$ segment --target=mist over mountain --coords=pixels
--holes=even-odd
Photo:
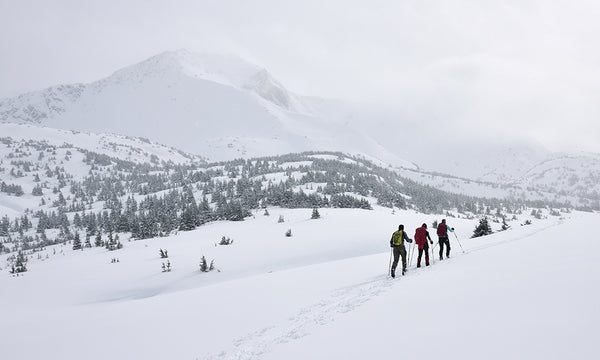
[[[596,163],[588,161],[594,154],[555,154],[530,141],[510,139],[491,133],[485,136],[473,136],[453,129],[453,124],[413,117],[410,113],[397,112],[372,106],[353,104],[344,101],[303,96],[290,92],[265,69],[235,56],[191,53],[185,49],[162,53],[136,64],[124,68],[103,79],[87,84],[58,85],[40,91],[0,100],[0,121],[43,125],[48,127],[97,133],[111,133],[149,139],[213,161],[276,155],[306,151],[336,151],[360,155],[397,168],[444,174],[476,181],[510,186],[517,183],[540,191],[569,192],[575,187],[590,190],[577,192],[595,197],[594,189],[585,185],[593,182],[600,170]],[[561,165],[552,172],[555,180],[549,182],[544,176],[548,171],[532,176],[536,171],[558,157]],[[567,186],[564,180],[567,175],[572,185]]]
[[[366,154],[397,163],[403,162],[367,135],[347,126],[341,126],[334,119],[322,117],[315,111],[310,101],[287,90],[264,69],[234,57],[208,54],[194,54],[184,50],[160,54],[140,63],[125,68],[104,79],[88,84],[62,85],[0,101],[0,120],[6,122],[35,123],[58,128],[97,132],[107,132],[148,138],[214,160],[225,160],[241,157],[260,156],[310,150],[340,150]]]

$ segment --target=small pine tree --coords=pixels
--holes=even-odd
[[[168,251],[165,249],[166,250],[160,249],[159,252],[160,258],[168,258]]]
[[[168,260],[167,259],[167,263],[162,263],[162,272],[170,272],[172,270],[170,261]]]
[[[75,235],[73,243],[73,250],[81,250],[82,248],[82,244],[80,238],[79,232],[76,232]]]
[[[103,242],[101,233],[99,230],[97,234],[96,234],[94,246],[95,245],[96,247],[100,247],[104,246],[104,242]]]
[[[483,217],[475,229],[473,234],[472,237],[473,238],[479,237],[487,235],[492,234],[492,231],[490,225],[489,225],[487,217]]]
[[[27,270],[26,266],[27,260],[26,256],[24,255],[22,251],[19,251],[16,259],[15,264],[13,264],[11,268],[10,273],[14,274],[18,274],[24,272],[28,271]]]
[[[222,236],[222,238],[220,242],[219,241],[219,245],[229,245],[233,243],[233,240],[228,237]]]
[[[292,230],[290,229],[288,229],[285,234],[286,237],[291,237],[292,235]]]
[[[317,208],[315,207],[312,212],[311,219],[318,219],[320,218],[320,214]]]
[[[91,239],[90,234],[86,234],[86,238],[84,246],[86,248],[92,248],[90,237]]]
[[[278,222],[279,223],[283,223],[285,221],[283,215],[279,215]]]
[[[436,220],[435,219],[432,223],[432,229],[437,229],[438,225],[438,221]]]
[[[203,272],[207,272],[209,271],[209,267],[206,259],[205,256],[202,256],[200,264],[200,271]]]
[[[264,216],[270,216],[270,212],[269,214],[268,208],[267,210],[265,207]]]
[[[502,219],[502,224],[501,228],[503,232],[504,231],[510,228],[510,224],[509,226],[507,222],[506,223],[506,219],[504,216]]]

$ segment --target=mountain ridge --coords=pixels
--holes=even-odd
[[[330,117],[325,118],[316,114],[310,101],[289,91],[265,69],[233,57],[191,53],[184,50],[163,53],[117,71],[105,78],[88,84],[63,85],[0,101],[0,122],[34,123],[57,128],[97,132],[107,132],[148,138],[215,160],[219,160],[313,150],[342,151],[361,153],[408,164],[381,146],[367,134],[347,126],[340,126]]]
[[[484,183],[491,182],[503,186],[517,186],[525,191],[564,194],[574,192],[595,202],[599,189],[594,185],[600,173],[600,164],[587,158],[558,155],[528,143],[509,142],[505,144],[502,139],[461,141],[452,138],[448,142],[446,135],[423,131],[422,125],[381,112],[355,112],[343,102],[297,95],[289,91],[264,68],[236,57],[216,54],[197,54],[182,49],[165,52],[116,71],[107,77],[91,83],[53,86],[41,91],[0,100],[0,122],[30,123],[60,129],[97,133],[109,133],[145,138],[212,161],[219,161],[313,151],[335,151],[377,159],[382,164],[422,173],[448,174],[452,177],[465,178]],[[553,177],[552,181],[540,173],[544,162],[562,156],[561,169],[543,173]],[[393,123],[404,129],[398,134],[390,130]],[[575,179],[575,184],[564,183],[561,178]],[[440,184],[437,180],[426,183]]]

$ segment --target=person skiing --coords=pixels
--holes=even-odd
[[[404,275],[406,271],[407,264],[406,257],[406,250],[404,244],[405,241],[411,243],[412,239],[409,238],[404,230],[404,225],[400,224],[398,230],[393,233],[390,241],[390,245],[393,249],[393,253],[394,259],[391,269],[391,274],[392,278],[395,278],[395,270],[397,266],[399,261],[400,255],[402,259],[402,275]]]
[[[439,240],[439,244],[440,248],[439,253],[440,260],[444,259],[443,258],[443,253],[444,245],[446,245],[446,258],[448,258],[451,250],[450,246],[450,242],[448,236],[448,231],[453,232],[455,228],[452,228],[446,224],[446,220],[442,219],[441,223],[439,223],[437,229],[437,233]]]
[[[416,244],[418,245],[418,252],[417,267],[420,267],[421,259],[424,252],[425,254],[425,258],[426,266],[430,266],[429,259],[429,252],[428,254],[429,246],[427,240],[429,240],[429,243],[434,244],[427,230],[427,226],[424,222],[421,227],[417,228],[414,236]]]

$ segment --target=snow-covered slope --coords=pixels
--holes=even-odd
[[[62,130],[27,124],[18,124],[0,123],[0,183],[4,185],[17,186],[24,192],[20,195],[8,194],[3,188],[0,192],[0,217],[7,216],[12,219],[22,216],[25,211],[32,211],[39,208],[42,197],[50,203],[56,199],[60,188],[66,185],[66,181],[83,181],[95,167],[100,166],[101,160],[95,165],[86,158],[90,154],[106,158],[109,164],[114,160],[154,166],[169,164],[192,165],[198,166],[206,164],[206,159],[144,139],[111,134],[99,134],[84,132]],[[111,181],[116,183],[121,175],[113,172]],[[32,190],[37,187],[41,189],[37,196],[32,195]]]
[[[148,138],[214,160],[229,160],[234,158],[272,155],[310,150],[326,150],[368,154],[389,162],[403,161],[365,134],[347,126],[341,126],[333,119],[321,116],[309,102],[289,91],[264,69],[232,56],[190,53],[184,49],[160,54],[142,62],[125,68],[104,79],[88,84],[62,85],[0,101],[0,121],[34,123],[63,129],[98,132],[107,132]]]
[[[77,148],[98,153],[136,163],[147,163],[170,162],[178,164],[206,164],[206,159],[191,154],[185,153],[180,150],[157,143],[144,138],[133,137],[111,134],[71,131],[26,124],[0,123],[0,139],[12,142],[34,143],[39,142],[50,146],[68,148]],[[8,159],[8,153],[0,153],[0,159]]]
[[[544,161],[537,164],[526,172],[520,178],[516,179],[515,183],[522,184],[526,186],[534,186],[549,191],[557,192],[579,196],[600,199],[600,154],[586,153],[580,154],[561,154]]]
[[[0,259],[0,308],[11,309],[3,314],[4,356],[8,358],[89,359],[123,358],[176,359],[392,359],[399,355],[419,359],[594,358],[600,296],[596,285],[600,280],[598,252],[592,251],[595,239],[589,232],[599,220],[597,214],[579,213],[537,221],[528,226],[519,226],[520,219],[514,221],[510,230],[475,239],[468,238],[476,220],[448,218],[449,224],[455,227],[461,245],[451,238],[453,250],[450,258],[416,270],[414,255],[406,277],[391,279],[386,276],[389,264],[389,237],[399,223],[405,224],[412,238],[415,227],[441,217],[379,208],[373,211],[338,209],[322,211],[322,219],[310,220],[310,209],[289,210],[270,208],[271,216],[258,215],[241,223],[221,222],[161,239],[127,242],[122,250],[112,252],[99,248],[72,251],[68,245],[50,247],[28,260],[29,271],[18,277],[8,275],[4,255]],[[202,256],[215,261],[216,271],[201,273],[198,265]],[[172,271],[162,273],[159,249],[167,249]],[[579,246],[564,246],[564,233],[580,240]],[[233,245],[215,245],[223,235],[233,238]],[[284,237],[285,230],[292,229],[293,237]],[[286,221],[279,224],[276,215],[283,215]]]
[[[519,199],[547,201],[553,201],[587,209],[600,209],[600,154],[582,153],[580,154],[552,154],[545,160],[539,160],[532,157],[528,158],[522,154],[514,154],[503,159],[499,159],[494,168],[484,176],[477,179],[453,176],[437,172],[400,168],[396,171],[402,176],[413,180],[448,192],[464,194],[470,196],[493,197],[500,199]]]

